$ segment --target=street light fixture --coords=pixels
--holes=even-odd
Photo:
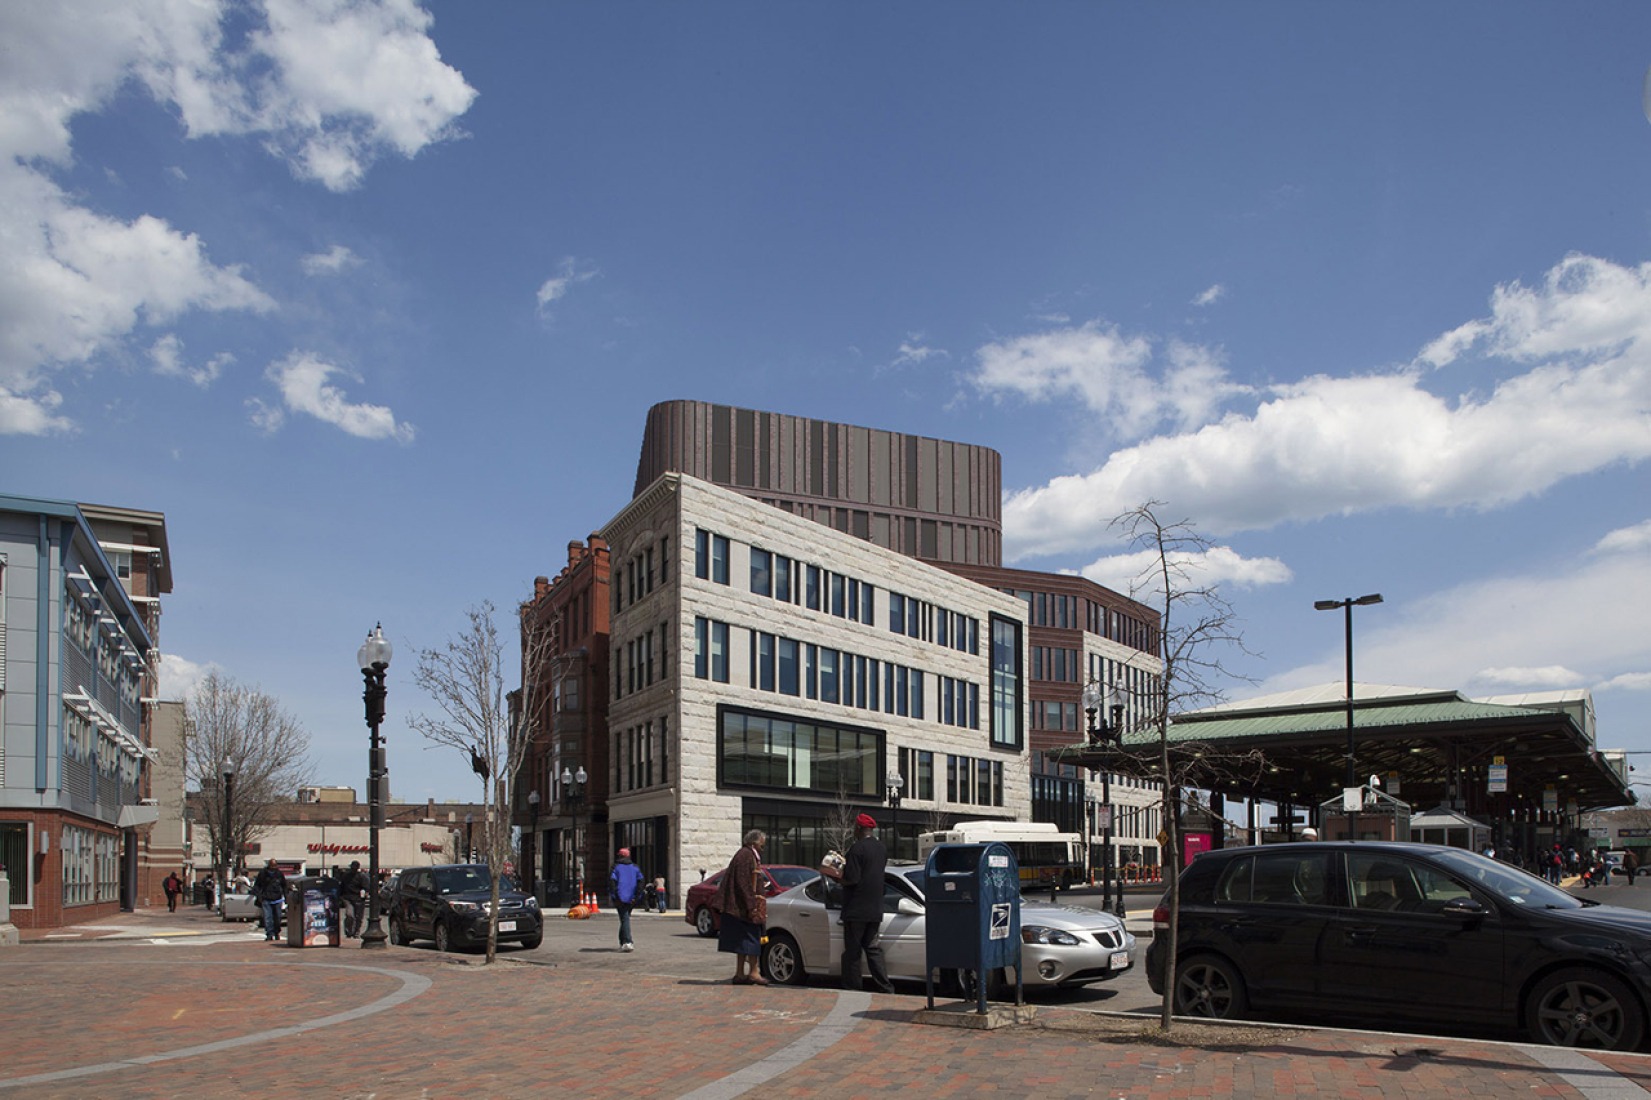
[[[468,812],[465,817],[466,833],[466,848],[463,862],[468,863],[474,861],[473,830],[474,815]]]
[[[898,831],[898,813],[901,802],[904,779],[898,770],[890,770],[885,777],[887,799],[891,807],[891,855],[898,859],[899,836]]]
[[[527,888],[530,893],[535,893],[537,874],[536,864],[539,858],[539,848],[538,825],[541,796],[536,787],[527,795],[531,816],[531,825],[529,833],[531,838],[530,853],[525,859]]]
[[[1091,679],[1082,692],[1082,705],[1088,720],[1088,737],[1091,745],[1114,747],[1121,744],[1124,705],[1111,687],[1103,688],[1098,681]],[[1112,909],[1113,825],[1110,792],[1110,767],[1102,766],[1102,800],[1105,815],[1103,833],[1103,910]],[[1123,890],[1120,882],[1116,897],[1116,912],[1121,917],[1124,912]],[[1105,724],[1103,712],[1111,718],[1111,725]]]
[[[1314,609],[1324,611],[1343,609],[1345,613],[1346,719],[1346,766],[1344,790],[1344,808],[1348,815],[1348,839],[1357,840],[1356,824],[1357,810],[1352,792],[1357,787],[1355,750],[1353,648],[1352,611],[1353,606],[1366,606],[1383,603],[1383,597],[1378,592],[1355,598],[1315,601]]]
[[[385,715],[386,673],[392,657],[392,644],[383,636],[381,624],[377,624],[358,651],[358,665],[364,677],[365,718],[370,731],[368,786],[370,834],[369,859],[368,924],[362,935],[362,949],[383,949],[386,945],[386,936],[380,924],[379,879],[380,831],[383,825],[382,781],[385,774],[383,747],[379,731]]]
[[[217,896],[219,905],[220,913],[224,915],[224,900],[228,892],[229,881],[234,869],[233,818],[232,806],[236,765],[227,759],[222,766],[223,794],[223,827],[222,834],[223,874],[219,881]]]
[[[583,878],[584,861],[581,852],[579,830],[579,808],[583,800],[588,776],[582,765],[575,772],[565,766],[560,776],[563,789],[563,797],[567,802],[573,818],[573,853],[574,865],[573,869],[577,893],[582,899],[585,886]]]

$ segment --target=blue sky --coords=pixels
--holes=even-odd
[[[412,654],[461,630],[469,604],[513,605],[629,499],[645,410],[660,399],[708,400],[986,444],[1004,456],[1007,547],[1022,567],[1077,570],[1121,588],[1132,571],[1106,520],[1152,498],[1220,545],[1204,569],[1235,605],[1252,651],[1232,699],[1342,677],[1341,617],[1313,612],[1313,600],[1383,592],[1356,620],[1358,679],[1493,694],[1582,687],[1595,691],[1601,746],[1651,752],[1651,492],[1651,131],[1641,101],[1651,53],[1651,7],[1621,3],[1300,4],[572,4],[314,0],[66,0],[0,6],[0,477],[9,492],[157,509],[167,515],[176,581],[161,628],[169,695],[212,666],[276,695],[309,729],[320,780],[363,788],[366,740],[353,653],[377,620],[399,650],[390,672],[391,782],[398,799],[474,797],[467,766],[409,733]]]

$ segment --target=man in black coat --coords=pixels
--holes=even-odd
[[[873,835],[878,823],[868,814],[862,813],[856,819],[855,840],[846,854],[841,871],[830,865],[822,865],[822,873],[842,883],[844,896],[840,919],[843,929],[843,950],[841,958],[842,987],[851,990],[862,989],[861,960],[862,953],[873,982],[880,992],[893,993],[894,989],[887,975],[880,940],[880,929],[883,917],[884,875],[887,860],[885,846]]]
[[[352,861],[348,869],[338,877],[340,903],[348,908],[349,913],[344,930],[347,937],[356,938],[361,932],[363,910],[367,900],[367,892],[371,887],[367,873],[361,869],[359,861]]]
[[[275,941],[280,927],[280,919],[286,887],[286,878],[272,857],[252,882],[252,895],[259,901],[263,914],[266,943]]]

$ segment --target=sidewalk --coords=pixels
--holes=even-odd
[[[1171,1097],[1318,1094],[1393,1097],[1629,1097],[1651,1087],[1651,1057],[1600,1055],[1516,1045],[1299,1028],[1207,1026],[1178,1021],[1168,1042],[1156,1034],[1156,1022],[1040,1005],[1030,1023],[986,1031],[918,1024],[923,998],[804,989],[730,987],[720,957],[703,979],[650,974],[646,953],[602,955],[599,965],[567,965],[445,956],[426,949],[301,950],[262,943],[254,929],[222,924],[200,910],[170,916],[163,910],[113,918],[73,939],[40,937],[0,952],[0,980],[11,994],[0,1003],[0,1097],[240,1097],[271,1092],[336,1096],[525,1097],[545,1094],[728,1098],[744,1094],[842,1098],[892,1095],[915,1088],[934,1098],[1000,1093],[1021,1097]]]

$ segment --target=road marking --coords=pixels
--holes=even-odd
[[[1534,1060],[1554,1071],[1558,1079],[1576,1090],[1587,1100],[1624,1100],[1651,1095],[1630,1080],[1616,1074],[1613,1070],[1576,1049],[1548,1046],[1530,1046],[1525,1050]]]
[[[395,978],[401,982],[400,988],[368,1004],[309,1021],[210,1043],[126,1059],[22,1077],[0,1079],[0,1089],[59,1082],[110,1073],[125,1069],[220,1052],[285,1038],[367,1017],[408,1002],[428,990],[432,983],[430,979],[412,972],[369,966],[328,963],[296,964],[363,972]],[[165,964],[132,963],[131,965],[202,966],[259,966],[292,965],[287,963],[181,962],[169,959]]]
[[[764,1084],[819,1055],[848,1035],[856,1024],[858,1015],[870,1007],[872,995],[862,992],[841,991],[837,995],[836,1004],[824,1020],[803,1037],[770,1055],[720,1080],[684,1095],[680,1100],[730,1100]]]

